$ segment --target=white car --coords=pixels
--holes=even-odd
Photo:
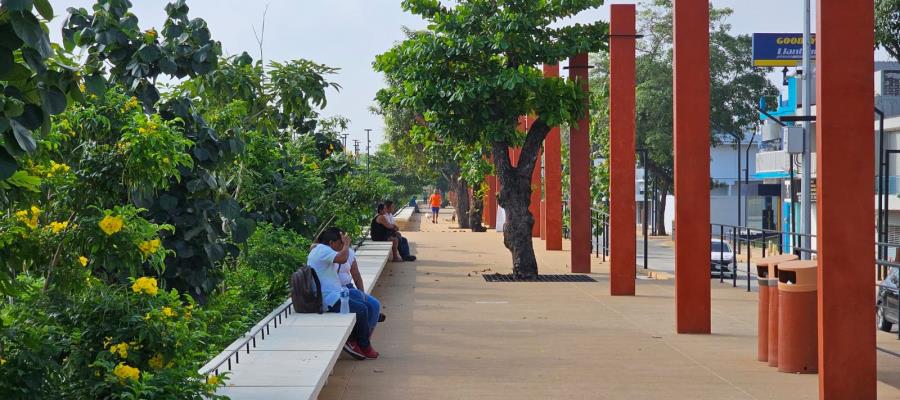
[[[722,275],[733,276],[735,267],[734,262],[734,251],[728,243],[724,241],[716,239],[711,239],[711,251],[710,255],[711,265],[711,275]]]

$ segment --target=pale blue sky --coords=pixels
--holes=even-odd
[[[328,105],[323,114],[327,116],[338,114],[351,118],[350,139],[365,139],[364,128],[372,128],[373,149],[381,140],[382,121],[368,111],[375,93],[384,84],[381,76],[370,69],[374,57],[402,39],[401,26],[419,28],[425,25],[418,17],[402,12],[399,0],[188,0],[192,17],[202,17],[208,22],[214,39],[221,41],[226,54],[232,55],[247,51],[257,59],[259,53],[252,27],[259,28],[267,4],[269,9],[266,21],[264,56],[266,60],[285,60],[305,58],[342,69],[334,79],[344,87],[340,93],[330,93]],[[770,32],[801,32],[803,4],[800,0],[712,0],[715,7],[731,7],[735,12],[730,21],[735,33]],[[165,0],[133,0],[134,10],[144,28],[161,28],[164,17]],[[51,0],[58,17],[51,26],[55,40],[59,39],[59,28],[67,7],[89,7],[94,2],[87,0]],[[598,19],[608,20],[609,10],[608,5],[582,13],[575,20],[586,23]],[[635,2],[612,0],[608,4]],[[879,59],[886,59],[885,55],[879,54]]]

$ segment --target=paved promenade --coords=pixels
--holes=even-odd
[[[782,374],[756,360],[756,294],[713,282],[713,335],[674,335],[674,280],[638,280],[636,297],[609,297],[608,268],[597,260],[594,269],[598,283],[486,283],[481,274],[511,272],[511,260],[498,232],[472,233],[452,229],[447,215],[436,225],[426,221],[411,224],[408,236],[419,259],[416,263],[389,263],[373,293],[383,301],[388,320],[375,331],[372,344],[382,353],[378,360],[354,361],[342,355],[320,399],[704,399],[817,399],[817,375]],[[878,399],[900,399],[900,358],[879,350]],[[542,241],[535,241],[541,274],[567,273],[569,252],[544,252]],[[894,334],[879,333],[878,346],[900,354],[900,343]]]

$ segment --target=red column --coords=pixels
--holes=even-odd
[[[540,203],[540,209],[541,207],[540,214],[538,220],[541,221],[540,236],[541,240],[546,240],[546,202],[542,199]]]
[[[545,202],[545,218],[544,225],[546,233],[546,250],[562,250],[562,206],[561,201],[562,197],[561,190],[561,142],[559,128],[553,127],[545,140],[545,181],[546,185]],[[559,77],[559,64],[543,65],[543,72],[545,77]]]
[[[710,252],[709,179],[709,44],[708,39],[709,5],[707,0],[676,0],[674,4],[674,122],[675,222],[676,242],[675,246],[676,262],[676,329],[678,333],[711,333],[710,308],[709,257]]]
[[[572,272],[579,273],[589,273],[591,269],[591,256],[592,246],[590,200],[590,160],[589,117],[587,111],[570,129],[570,181],[571,243],[572,249],[571,254]],[[589,92],[588,81],[588,53],[581,53],[569,58],[569,71],[570,79],[575,80],[585,93]],[[585,96],[585,104],[590,102]]]
[[[635,215],[635,84],[636,80],[635,63],[636,8],[634,4],[615,4],[611,6],[610,33],[610,207],[610,241],[611,295],[635,295],[635,261],[636,249],[635,234],[636,230]]]
[[[529,211],[532,215],[534,219],[534,224],[532,230],[532,237],[540,237],[542,226],[541,215],[542,185],[541,179],[542,159],[542,149],[538,150],[537,158],[532,175],[531,186],[532,192],[529,207]],[[530,129],[535,117],[533,116],[526,117],[526,132]]]
[[[873,115],[873,1],[864,1],[852,4],[838,0],[818,0],[817,15],[817,169],[818,191],[817,207],[818,291],[818,343],[819,399],[876,399],[876,362],[872,288],[874,263],[872,182],[874,160]]]

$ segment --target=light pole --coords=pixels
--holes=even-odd
[[[813,249],[810,238],[811,230],[811,159],[811,124],[807,119],[804,123],[804,133],[802,161],[802,190],[803,196],[801,200],[802,228],[802,248]],[[803,66],[802,83],[803,105],[803,117],[809,117],[811,112],[811,83],[812,74],[810,41],[811,37],[810,28],[810,0],[804,0],[804,21],[802,62]],[[802,259],[810,259],[809,252],[802,252]]]
[[[366,140],[367,141],[366,146],[366,153],[367,157],[366,162],[366,169],[368,175],[370,169],[370,167],[369,169],[370,163],[370,142],[371,144],[370,137],[370,133],[373,129],[364,129],[366,132],[367,137]]]

